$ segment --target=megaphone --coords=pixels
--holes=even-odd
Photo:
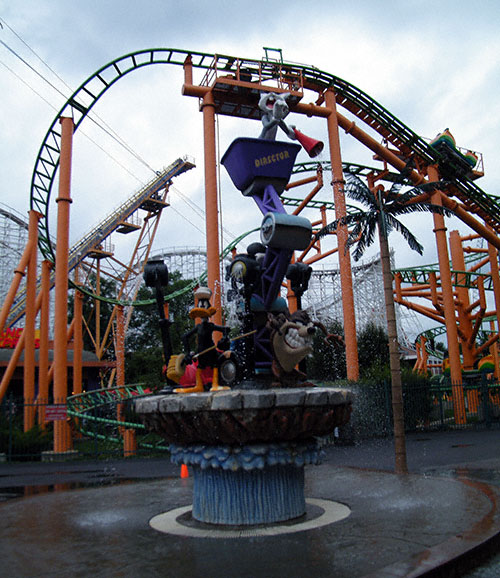
[[[320,141],[314,139],[305,135],[298,130],[294,128],[294,132],[296,137],[299,142],[304,148],[310,157],[313,158],[319,155],[322,151],[324,147],[324,143]]]

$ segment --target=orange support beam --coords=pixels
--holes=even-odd
[[[455,418],[457,425],[466,423],[464,396],[462,381],[462,371],[459,347],[451,274],[449,263],[449,257],[444,216],[434,212],[434,229],[438,254],[441,285],[442,289],[444,313],[450,363],[450,370],[453,394]],[[428,172],[430,181],[439,181],[439,176],[437,169],[433,166],[428,166]],[[442,196],[437,190],[432,196],[432,202],[437,205],[442,205]]]
[[[495,308],[497,312],[497,332],[500,332],[500,275],[498,259],[499,257],[497,249],[489,243],[488,246],[488,255],[490,264],[490,268],[494,291],[494,296]]]
[[[12,377],[19,361],[21,354],[24,349],[25,337],[24,330],[20,336],[18,341],[11,355],[9,362],[0,382],[0,401],[2,400],[6,393]]]
[[[473,345],[470,341],[472,336],[473,331],[471,319],[468,310],[470,304],[468,287],[462,287],[458,286],[455,288],[458,298],[458,302],[455,307],[458,317],[459,326],[465,335],[465,340],[462,340],[463,369],[468,370],[473,369],[475,358],[474,359]],[[450,248],[453,270],[458,271],[466,271],[465,260],[460,237],[459,232],[455,230],[450,232]]]
[[[35,424],[35,339],[36,305],[37,263],[38,222],[41,215],[35,211],[31,210],[29,214],[29,237],[34,243],[27,266],[26,293],[24,340],[23,392],[24,408],[24,432],[30,430]]]
[[[217,310],[213,319],[214,323],[221,325],[222,321],[221,288],[220,284],[219,239],[219,229],[217,177],[216,139],[215,120],[215,105],[212,93],[208,91],[204,96],[202,102],[204,137],[204,162],[205,184],[206,237],[207,247],[207,273],[208,287],[213,291],[212,304]]]
[[[340,226],[337,231],[338,247],[343,309],[344,335],[346,350],[347,378],[354,381],[359,378],[359,369],[354,302],[350,256],[349,252],[346,248],[348,233],[347,226]],[[339,134],[339,126],[337,120],[335,95],[332,89],[328,89],[325,93],[325,105],[330,111],[327,117],[327,122],[331,163],[333,180],[332,184],[334,198],[336,219],[346,216],[346,206]]]
[[[42,261],[41,280],[41,289],[40,334],[38,385],[39,389],[37,398],[39,406],[38,411],[38,422],[43,428],[45,425],[45,407],[48,402],[49,380],[48,376],[49,366],[49,336],[50,314],[50,275],[52,267],[52,263],[46,260]]]
[[[82,324],[83,314],[83,294],[79,291],[75,289],[74,296],[74,327],[73,350],[73,395],[82,393],[82,364],[83,342],[83,328]],[[78,267],[75,272],[75,282],[78,283]]]
[[[73,119],[65,117],[60,119],[61,125],[61,147],[59,177],[59,187],[57,201],[57,235],[55,277],[55,307],[54,330],[54,402],[60,404],[66,404],[67,394],[67,318],[69,237],[71,193],[71,177],[72,145],[74,128]],[[54,421],[54,453],[62,453],[71,449],[71,436],[68,423],[62,420]]]
[[[450,198],[444,193],[440,192],[443,207],[444,206],[453,212],[454,212],[457,217],[490,243],[499,250],[500,248],[500,237],[495,234],[492,230],[475,219],[470,212],[460,206],[458,202]],[[431,181],[434,180],[430,178]]]
[[[36,250],[36,240],[28,238],[28,240],[18,265],[14,272],[14,277],[6,296],[0,312],[0,334],[4,330],[6,321],[13,303],[23,276],[24,277],[26,268],[33,250]]]
[[[318,171],[317,177],[312,180],[317,180],[317,184],[313,189],[303,200],[299,205],[293,212],[292,215],[299,215],[300,213],[315,196],[319,192],[323,186],[323,182],[322,171]]]
[[[0,402],[4,397],[16,368],[19,363],[20,357],[24,349],[25,339],[25,333],[22,331],[15,348],[11,356],[8,364],[0,383]],[[36,298],[35,308],[36,313],[40,309],[41,303],[41,295]]]

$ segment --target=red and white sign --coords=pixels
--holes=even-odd
[[[45,413],[45,421],[59,421],[67,419],[67,405],[57,404],[59,405],[50,405],[46,406]]]

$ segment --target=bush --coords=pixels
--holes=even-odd
[[[40,457],[42,451],[50,450],[52,447],[52,428],[42,429],[37,425],[26,432],[24,432],[18,418],[11,416],[12,421],[10,424],[7,416],[2,415],[0,418],[0,452],[16,457],[16,459],[24,459],[29,460]]]
[[[429,376],[424,376],[414,373],[410,368],[402,368],[403,395],[405,430],[415,430],[419,425],[423,425],[429,421],[432,407],[431,390],[431,382]]]

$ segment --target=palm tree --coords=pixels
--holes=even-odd
[[[391,269],[388,235],[395,230],[403,236],[411,249],[422,255],[423,248],[409,229],[400,222],[397,217],[410,213],[424,211],[450,215],[449,211],[440,206],[431,204],[428,200],[430,193],[436,190],[445,188],[447,183],[442,182],[427,183],[400,194],[401,185],[395,183],[388,192],[382,185],[368,187],[357,177],[352,175],[347,178],[346,193],[352,199],[366,205],[366,210],[359,209],[329,224],[316,233],[316,240],[335,231],[340,226],[352,226],[346,245],[346,251],[350,246],[357,245],[352,257],[357,261],[374,241],[377,229],[379,236],[381,265],[382,269],[389,345],[393,417],[394,425],[395,457],[395,473],[407,473],[405,433],[401,373]]]

